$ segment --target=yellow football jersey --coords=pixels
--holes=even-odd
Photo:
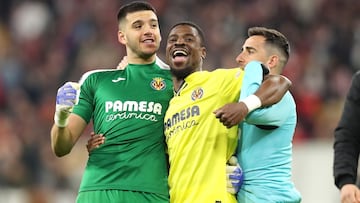
[[[236,197],[227,192],[226,187],[226,163],[230,156],[234,154],[236,148],[238,135],[238,126],[227,129],[215,116],[214,111],[227,103],[238,102],[244,72],[239,68],[235,69],[218,69],[211,72],[205,71],[193,73],[186,78],[181,88],[171,100],[169,107],[166,113],[164,123],[166,140],[168,148],[170,167],[169,177],[170,195],[170,202],[175,203],[192,203],[196,202],[207,203],[236,203]]]

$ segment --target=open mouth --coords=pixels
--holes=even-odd
[[[182,50],[177,50],[173,52],[173,58],[180,57],[184,57],[188,56],[188,53],[186,51]]]
[[[187,59],[188,55],[188,52],[185,50],[176,50],[172,53],[173,61],[173,62],[179,64],[179,65],[185,63]]]

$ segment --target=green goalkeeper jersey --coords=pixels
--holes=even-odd
[[[78,102],[72,112],[82,117],[88,124],[92,119],[95,133],[102,134],[106,137],[105,143],[91,152],[83,176],[80,187],[80,192],[85,191],[110,189],[138,191],[168,195],[167,173],[168,174],[163,131],[163,120],[170,99],[173,95],[173,89],[170,71],[167,66],[157,59],[156,63],[144,65],[137,65],[129,64],[125,70],[102,70],[90,71],[83,76],[80,82],[81,86]]]

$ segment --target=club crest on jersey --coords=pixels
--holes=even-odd
[[[166,88],[166,84],[164,79],[160,77],[155,77],[157,78],[152,78],[154,79],[150,82],[150,86],[155,90],[164,90]]]
[[[204,93],[203,89],[201,87],[196,89],[192,92],[191,97],[191,99],[194,101],[198,99],[202,98],[202,97]]]

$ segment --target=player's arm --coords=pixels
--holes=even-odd
[[[257,125],[259,128],[271,130],[269,129],[275,129],[280,126],[285,122],[289,115],[288,112],[292,111],[294,107],[293,104],[293,99],[291,95],[286,93],[285,91],[285,95],[281,98],[280,96],[281,101],[274,103],[276,104],[269,105],[265,108],[259,108],[246,115],[246,122],[249,124]],[[274,92],[274,101],[276,101],[279,97],[277,99],[275,94]],[[244,95],[245,98],[250,95]],[[270,95],[269,94],[270,101],[272,96]],[[261,88],[257,90],[261,92]],[[265,81],[264,81],[263,85],[267,82]]]
[[[56,101],[56,109],[54,117],[54,124],[51,130],[51,145],[52,149],[56,156],[60,157],[65,155],[69,153],[76,142],[84,130],[87,124],[80,116],[71,113],[73,107],[77,100],[77,96],[78,84],[70,83],[68,82],[58,89]]]
[[[250,112],[261,107],[266,107],[274,104],[280,101],[281,99],[291,86],[291,82],[286,77],[279,75],[273,75],[264,77],[266,69],[261,63],[253,61],[247,64],[245,68],[245,74],[244,78],[239,102],[227,104],[213,112],[215,113],[215,115],[225,126],[229,128],[240,123]]]
[[[69,124],[65,127],[60,127],[55,124],[53,126],[51,130],[51,143],[52,149],[56,156],[60,157],[69,154],[75,144],[84,130],[87,124],[86,123],[81,117],[75,114],[71,114],[68,119]]]
[[[290,80],[284,76],[280,75],[265,75],[264,80],[257,91],[253,94],[256,96],[260,99],[261,103],[261,107],[267,107],[272,105],[278,103],[289,89],[290,88],[292,84]]]
[[[292,85],[291,81],[284,76],[280,75],[270,75],[268,69],[264,65],[256,61],[254,61],[247,64],[245,68],[245,73],[241,90],[240,95],[240,102],[244,103],[248,108],[248,113],[258,108],[268,107],[279,102]]]

